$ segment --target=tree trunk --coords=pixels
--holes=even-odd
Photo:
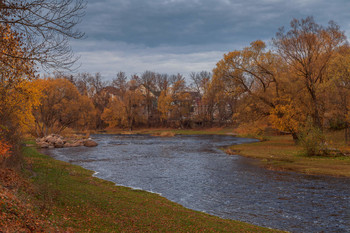
[[[306,84],[308,92],[309,92],[311,98],[312,104],[312,110],[311,114],[313,122],[312,122],[314,127],[318,128],[318,129],[322,130],[322,125],[319,111],[318,104],[318,100],[314,88],[313,84]]]
[[[300,139],[297,133],[292,133],[293,140],[295,144],[298,144]]]

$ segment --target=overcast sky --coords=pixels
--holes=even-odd
[[[139,74],[146,70],[171,74],[180,73],[186,76],[192,71],[197,72],[204,70],[211,71],[225,53],[248,46],[250,42],[260,39],[269,42],[281,26],[288,27],[290,21],[294,18],[300,19],[309,16],[313,16],[316,22],[326,26],[329,20],[335,20],[350,38],[350,0],[225,0],[89,0],[84,18],[78,28],[86,33],[87,39],[72,42],[73,51],[80,56],[81,67],[77,71],[94,73],[99,72],[107,79],[112,79],[118,71],[125,71],[128,75]]]

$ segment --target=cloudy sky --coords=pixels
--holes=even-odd
[[[350,0],[218,0],[89,0],[85,15],[79,29],[86,33],[87,39],[72,42],[73,49],[80,58],[81,67],[77,71],[94,73],[99,72],[107,79],[113,78],[118,71],[123,71],[130,75],[134,73],[139,74],[146,70],[171,74],[180,73],[186,76],[193,71],[197,72],[204,70],[211,71],[224,53],[247,46],[253,41],[260,39],[268,42],[275,34],[278,28],[284,26],[288,27],[290,21],[294,18],[300,19],[312,15],[317,23],[324,25],[333,19],[350,38]]]

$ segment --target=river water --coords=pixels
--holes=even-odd
[[[253,142],[254,139],[237,138],[230,136],[211,135],[207,136],[178,136],[167,138],[154,137],[147,135],[93,135],[93,139],[98,142],[99,146],[92,148],[81,147],[75,148],[65,148],[43,151],[57,159],[72,163],[94,171],[97,177],[114,182],[119,185],[145,190],[157,193],[188,208],[204,212],[225,218],[239,220],[262,226],[294,232],[350,232],[350,179],[303,175],[294,173],[270,171],[256,166],[253,160],[236,155],[228,155],[217,148],[228,145]]]

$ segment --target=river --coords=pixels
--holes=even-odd
[[[119,185],[150,191],[161,195],[188,208],[204,212],[224,218],[239,220],[262,226],[296,232],[350,232],[350,179],[305,175],[288,172],[279,172],[266,170],[255,165],[253,160],[237,155],[228,155],[218,148],[234,144],[255,142],[255,139],[237,138],[230,136],[211,135],[199,136],[178,136],[166,138],[154,137],[147,135],[92,135],[93,139],[98,142],[99,146],[92,148],[81,147],[75,148],[64,148],[43,151],[56,159],[66,161],[94,171],[97,177],[114,182]]]

